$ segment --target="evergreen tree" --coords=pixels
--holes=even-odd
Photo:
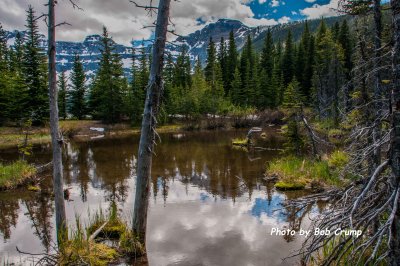
[[[82,63],[80,59],[79,55],[75,55],[71,75],[71,89],[69,92],[69,106],[68,110],[71,115],[79,120],[83,119],[86,114],[87,109],[85,95],[86,97],[86,87],[85,83],[86,79],[85,74]]]
[[[315,92],[315,101],[320,119],[333,118],[336,124],[338,123],[338,116],[339,90],[343,83],[343,50],[340,45],[336,44],[333,39],[331,32],[322,28],[323,24],[321,24],[318,34],[316,48],[316,60],[313,81]]]
[[[344,20],[341,25],[340,30],[338,34],[338,41],[342,47],[343,48],[344,56],[344,70],[346,75],[346,79],[349,80],[351,79],[351,72],[353,68],[353,44],[352,39],[350,35],[350,31],[348,25],[347,20]]]
[[[340,27],[339,22],[335,22],[335,23],[332,27],[331,31],[332,33],[332,37],[335,42],[337,42],[339,38],[340,31]]]
[[[182,50],[180,54],[177,58],[175,67],[174,72],[173,84],[183,89],[181,90],[187,90],[191,85],[191,69],[190,58],[188,54],[187,48],[186,46],[182,46]]]
[[[302,96],[300,92],[300,85],[298,81],[294,78],[288,85],[284,93],[283,107],[284,107],[287,113],[286,115],[287,127],[285,133],[286,140],[284,144],[285,150],[287,152],[290,154],[295,154],[299,155],[304,147],[304,142],[301,135],[300,130],[300,121],[298,113],[300,112],[302,104]]]
[[[230,81],[229,80],[228,59],[227,48],[226,50],[225,39],[222,37],[221,37],[219,50],[218,53],[218,62],[221,68],[222,73],[222,77],[225,94],[226,95],[228,95],[229,89],[229,85],[228,85]]]
[[[314,73],[315,53],[314,37],[310,33],[308,23],[306,20],[304,30],[302,36],[301,43],[303,47],[304,51],[304,69],[302,79],[298,78],[301,82],[301,87],[303,95],[309,100],[311,99],[311,95],[312,79]],[[298,71],[301,68],[297,67]],[[296,75],[299,76],[299,73]]]
[[[275,49],[272,37],[272,34],[270,29],[268,29],[266,38],[265,39],[264,44],[261,55],[261,69],[265,70],[266,74],[268,77],[272,77],[273,68],[274,68],[275,53]]]
[[[231,86],[234,79],[234,75],[237,67],[238,67],[238,56],[237,49],[235,41],[235,39],[233,31],[231,31],[229,37],[229,45],[227,53],[227,66],[228,76],[227,74],[228,82],[226,92],[227,96],[232,94],[231,92],[232,88]]]
[[[209,82],[212,86],[215,84],[216,80],[216,63],[217,65],[216,58],[216,51],[215,44],[212,38],[210,38],[209,44],[207,50],[207,60],[205,70],[205,77],[208,83]]]
[[[287,39],[286,39],[284,52],[282,60],[282,69],[284,76],[284,84],[287,85],[290,83],[293,78],[295,74],[294,64],[295,60],[295,49],[293,41],[292,34],[291,30],[288,31]]]
[[[269,28],[265,39],[263,48],[261,53],[260,68],[260,78],[259,76],[260,84],[259,107],[264,108],[268,107],[270,108],[274,107],[275,97],[276,97],[275,90],[272,86],[271,82],[274,69],[275,53],[275,48],[273,43],[272,34]]]
[[[58,83],[58,99],[59,117],[62,118],[64,121],[67,117],[67,78],[64,70],[59,74]]]
[[[115,48],[114,43],[109,36],[106,28],[104,26],[101,42],[102,47],[101,50],[100,66],[95,78],[90,97],[91,108],[92,108],[94,117],[102,120],[107,123],[114,123],[121,120],[125,108],[123,105],[127,90],[127,82],[124,76],[121,59],[119,55],[114,53]]]
[[[10,88],[9,79],[9,74],[7,58],[8,54],[6,34],[2,27],[0,23],[0,125],[4,123],[7,119],[9,114],[10,100],[10,95],[9,86]]]
[[[132,64],[131,71],[132,77],[130,87],[131,96],[128,104],[131,121],[135,124],[139,124],[140,123],[144,108],[145,94],[145,88],[142,83],[141,74],[142,70],[145,74],[147,71],[147,66],[146,61],[140,60],[141,63],[139,69],[137,63],[137,56],[134,49],[132,49]],[[141,59],[145,55],[142,49]]]
[[[40,39],[36,17],[33,9],[30,5],[27,12],[27,29],[25,37],[23,53],[23,74],[27,88],[28,95],[27,104],[25,108],[28,118],[30,118],[34,124],[40,124],[47,120],[49,115],[48,109],[49,107],[48,101],[47,78],[47,73],[46,58],[43,51],[40,47]]]
[[[255,54],[253,46],[251,37],[249,35],[245,44],[241,55],[240,64],[240,68],[242,83],[240,102],[243,105],[254,106],[256,103],[257,95],[259,94],[258,89],[258,60]]]
[[[231,84],[231,100],[232,100],[234,104],[241,104],[241,95],[242,85],[241,78],[241,74],[238,67],[235,70],[233,78]]]

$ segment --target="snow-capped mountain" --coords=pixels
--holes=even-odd
[[[218,44],[222,36],[228,40],[230,31],[233,30],[238,47],[242,47],[248,34],[252,34],[254,37],[258,35],[259,30],[256,28],[251,28],[238,21],[225,19],[222,19],[214,23],[205,26],[204,28],[186,36],[178,37],[175,43],[167,45],[167,49],[175,56],[179,54],[184,44],[188,50],[192,61],[198,57],[205,63],[207,52],[207,46],[211,37]],[[72,68],[75,53],[79,55],[83,63],[87,75],[91,77],[97,72],[100,55],[101,43],[100,41],[101,35],[89,35],[81,42],[57,41],[57,49],[56,53],[57,67],[57,72],[66,71],[68,74]],[[144,46],[149,51],[152,43],[151,41],[141,40],[132,41],[132,47],[129,47],[115,43],[116,51],[122,58],[124,69],[128,76],[132,62],[132,48],[140,48]],[[8,32],[8,43],[11,47],[14,44],[17,31],[12,32]],[[45,49],[47,45],[46,37],[42,34],[41,39],[41,46]],[[25,35],[24,30],[20,34]]]
[[[221,37],[228,41],[230,32],[233,31],[237,47],[240,50],[244,45],[248,35],[250,35],[254,41],[254,45],[257,50],[260,50],[268,27],[264,26],[256,27],[249,27],[237,20],[225,19],[221,19],[216,22],[206,25],[200,30],[185,36],[178,37],[173,44],[168,44],[167,49],[173,56],[177,56],[181,51],[183,46],[186,46],[192,61],[199,57],[202,63],[205,63],[207,55],[207,47],[211,37],[215,43],[218,50]],[[87,76],[90,78],[94,76],[99,66],[101,43],[101,35],[89,35],[81,42],[77,42],[57,41],[57,72],[66,71],[68,75],[71,70],[75,54],[79,55],[83,63]],[[116,52],[121,56],[125,72],[128,78],[130,75],[130,69],[132,62],[132,48],[140,48],[145,47],[147,52],[149,52],[152,44],[151,40],[134,40],[131,47],[115,43]],[[283,24],[270,27],[275,40],[283,40],[287,34],[288,29],[291,29],[295,40],[299,39],[305,22],[293,22],[295,23]],[[12,32],[8,32],[8,43],[10,46],[14,44],[17,31]],[[321,20],[314,20],[309,22],[310,31],[315,31]],[[339,20],[343,19],[343,17],[334,17],[325,19],[326,23],[330,25]],[[46,49],[47,43],[46,39],[43,34],[41,37],[41,46]],[[24,35],[25,31],[20,33]]]

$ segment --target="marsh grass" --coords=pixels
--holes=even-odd
[[[36,168],[25,161],[17,161],[10,164],[4,164],[0,163],[0,190],[5,190],[12,189],[25,184],[29,181],[35,176],[36,172]]]
[[[74,230],[70,230],[70,235],[69,240],[64,241],[60,249],[59,265],[108,265],[123,257],[141,257],[145,252],[144,246],[139,241],[127,224],[118,215],[117,206],[113,203],[110,208],[109,213],[105,214],[101,209],[89,217],[89,223],[84,228],[78,216],[76,219],[76,226]],[[107,224],[93,240],[89,237],[107,221]],[[109,246],[110,241],[114,244]]]
[[[279,181],[275,185],[276,189],[289,190],[303,189],[308,184],[314,184],[317,182],[328,185],[332,185],[339,186],[341,183],[340,174],[344,167],[348,161],[348,157],[344,152],[338,151],[334,151],[330,156],[323,160],[314,160],[293,156],[284,157],[273,161],[268,165],[266,174],[270,176],[275,175],[279,177]]]

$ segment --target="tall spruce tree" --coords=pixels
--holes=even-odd
[[[225,39],[222,37],[221,36],[220,44],[218,52],[218,62],[221,68],[223,84],[224,88],[225,95],[228,95],[229,91],[229,81],[228,58],[227,51],[225,43]]]
[[[286,87],[292,80],[295,74],[295,67],[294,69],[295,63],[295,48],[294,44],[291,30],[289,29],[285,43],[284,52],[282,60],[282,69],[284,77],[284,83]]]
[[[237,67],[238,67],[238,57],[237,48],[233,31],[231,31],[229,35],[229,45],[227,51],[227,68],[228,74],[227,76],[229,81],[227,85],[226,91],[227,95],[231,95],[232,94],[231,89],[232,91],[232,82],[234,79],[235,72]]]
[[[7,41],[6,34],[2,27],[0,23],[0,125],[4,123],[8,119],[9,115],[10,100],[10,87],[9,78],[10,76],[7,58],[8,54]]]
[[[80,59],[79,55],[75,54],[74,60],[70,80],[71,78],[71,88],[69,92],[68,91],[69,97],[69,106],[68,110],[71,115],[79,120],[83,119],[86,114],[87,107],[86,100],[86,85],[85,83],[86,79],[84,70],[83,65]]]
[[[31,5],[28,7],[27,14],[27,21],[23,55],[23,73],[27,87],[28,97],[25,109],[27,113],[27,117],[31,119],[34,124],[41,124],[48,119],[49,114],[47,80],[47,72],[46,59],[44,52],[40,46],[40,37],[35,13]]]
[[[121,59],[119,55],[115,53],[115,45],[113,41],[109,36],[105,26],[103,29],[103,34],[101,40],[101,51],[100,66],[95,78],[90,97],[91,108],[92,108],[94,117],[102,120],[107,123],[114,123],[120,121],[125,109],[123,105],[124,94],[127,90],[127,82],[124,76]]]
[[[58,99],[59,117],[62,118],[64,121],[67,117],[67,108],[68,110],[67,101],[67,79],[65,71],[63,71],[59,74],[58,83]]]

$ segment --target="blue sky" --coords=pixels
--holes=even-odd
[[[299,20],[304,19],[308,16],[302,14],[302,10],[307,8],[311,8],[316,5],[320,5],[321,6],[329,4],[330,0],[294,0],[286,0],[282,1],[278,0],[254,0],[247,4],[250,7],[254,14],[254,17],[258,19],[262,18],[273,19],[278,20],[283,17],[288,17],[292,20]]]
[[[228,18],[238,20],[249,26],[274,25],[301,19],[311,19],[336,15],[335,9],[337,8],[339,0],[181,0],[172,2],[171,11],[171,18],[175,25],[175,31],[181,35],[186,35],[202,28],[207,24],[212,23],[221,18]],[[152,34],[152,28],[145,27],[154,23],[154,17],[150,17],[143,9],[137,8],[127,0],[79,0],[79,4],[84,11],[71,8],[69,1],[58,1],[57,9],[59,22],[68,21],[72,26],[64,27],[58,33],[58,39],[68,41],[82,41],[87,35],[101,33],[103,25],[107,27],[114,40],[120,43],[129,45],[132,39],[140,40],[149,38]],[[43,4],[43,0],[0,0],[0,21],[6,30],[24,29],[27,5],[32,5],[39,15],[47,11]],[[39,23],[40,31],[46,35],[47,31],[45,23]],[[143,5],[148,4],[150,0],[134,0]],[[157,4],[158,0],[153,0],[153,5]]]

